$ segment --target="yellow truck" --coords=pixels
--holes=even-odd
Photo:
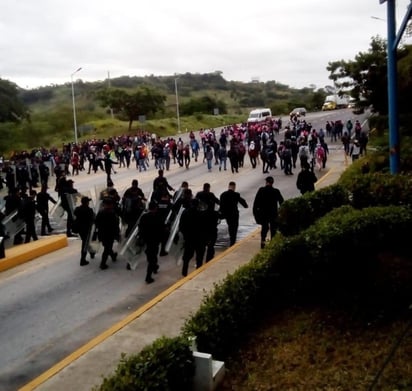
[[[327,95],[325,99],[324,103],[322,107],[322,111],[334,110],[336,109],[343,108],[347,108],[349,103],[349,99],[346,95],[341,97],[337,95]]]

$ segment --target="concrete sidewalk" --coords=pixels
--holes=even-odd
[[[180,280],[149,302],[123,320],[101,334],[19,390],[63,390],[90,391],[92,387],[100,384],[103,376],[107,376],[116,368],[122,353],[134,354],[161,336],[173,337],[179,335],[186,319],[198,309],[205,295],[213,290],[216,284],[244,264],[249,262],[260,249],[260,235],[258,229],[244,239],[220,254],[211,261]]]
[[[213,290],[215,285],[241,266],[249,262],[260,250],[260,229],[256,229],[252,234],[218,255],[211,261],[180,280],[146,304],[112,327],[96,337],[29,383],[22,387],[21,391],[33,390],[50,391],[60,390],[71,391],[89,391],[95,386],[101,384],[103,377],[111,374],[117,366],[122,353],[135,354],[143,348],[161,336],[173,337],[179,335],[182,327],[188,317],[198,309],[204,297]],[[326,172],[315,185],[317,189],[330,185],[336,182],[347,166],[343,152],[340,148],[329,155]],[[322,176],[322,172],[315,172],[318,177]]]

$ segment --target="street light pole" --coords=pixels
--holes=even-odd
[[[72,98],[73,115],[74,127],[74,139],[76,145],[78,141],[77,130],[76,110],[75,104],[74,85],[73,76],[83,68],[79,67],[78,69],[71,74],[71,80]]]
[[[178,77],[175,77],[174,82],[175,80],[175,88],[176,106],[177,123],[178,127],[178,134],[182,133],[181,132],[180,120],[179,105],[178,92],[177,83]]]

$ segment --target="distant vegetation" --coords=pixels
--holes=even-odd
[[[79,140],[95,137],[106,138],[115,135],[136,132],[139,128],[164,136],[176,134],[178,129],[176,107],[175,76],[156,76],[136,77],[124,76],[117,78],[95,82],[84,82],[78,78],[74,84],[77,123]],[[225,80],[219,72],[205,74],[181,74],[176,81],[178,92],[180,123],[181,131],[186,131],[244,121],[247,117],[248,111],[256,107],[270,107],[275,115],[285,115],[296,106],[305,106],[309,110],[318,110],[322,105],[326,92],[313,88],[294,89],[277,82],[257,82],[245,83]],[[0,154],[9,155],[13,150],[32,149],[40,146],[51,147],[74,141],[73,109],[72,105],[71,84],[45,86],[29,90],[19,89],[14,83],[0,79],[0,96],[4,93],[16,102],[12,115],[8,114],[10,106],[2,99],[0,103]]]

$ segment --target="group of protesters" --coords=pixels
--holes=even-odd
[[[62,207],[67,214],[66,233],[68,237],[80,235],[82,242],[80,265],[85,266],[90,232],[83,229],[93,224],[102,226],[95,231],[100,235],[104,249],[100,267],[106,270],[108,256],[115,262],[118,256],[112,249],[114,241],[120,238],[119,228],[121,221],[126,228],[125,237],[129,236],[145,210],[153,216],[155,212],[162,217],[148,221],[146,216],[141,222],[140,232],[155,232],[157,235],[144,235],[147,246],[149,266],[145,281],[150,282],[156,272],[158,245],[161,256],[166,254],[165,246],[171,219],[166,223],[167,215],[177,216],[176,206],[183,202],[185,209],[192,211],[182,215],[182,224],[179,228],[192,247],[184,249],[182,274],[186,276],[188,263],[195,251],[197,266],[201,265],[205,252],[207,261],[213,258],[217,232],[217,221],[227,213],[217,212],[216,207],[221,201],[210,192],[210,185],[206,183],[202,191],[193,196],[187,186],[182,185],[177,198],[171,194],[172,188],[164,185],[164,172],[169,171],[171,163],[189,169],[191,160],[203,159],[209,172],[216,168],[220,171],[230,169],[234,175],[245,166],[245,157],[248,156],[253,170],[261,163],[264,175],[279,166],[285,175],[292,175],[299,163],[302,172],[312,172],[310,176],[299,173],[296,185],[302,193],[313,190],[316,177],[313,173],[316,166],[320,170],[325,167],[329,150],[325,139],[328,134],[321,129],[317,131],[305,120],[294,121],[284,128],[283,140],[277,142],[281,124],[274,120],[260,124],[242,124],[223,127],[219,132],[214,129],[200,129],[198,139],[192,130],[189,134],[189,140],[170,137],[162,139],[146,132],[139,132],[132,136],[120,136],[102,140],[88,140],[78,145],[72,144],[63,145],[63,150],[39,148],[29,152],[24,151],[13,156],[8,164],[3,164],[4,181],[9,191],[5,198],[4,217],[17,211],[25,223],[25,239],[18,231],[12,240],[14,244],[36,240],[35,217],[37,211],[41,217],[41,235],[49,235],[53,229],[50,224],[48,208],[49,202],[57,202],[48,192],[50,176],[55,176],[54,189],[58,194]],[[100,170],[106,173],[107,192],[100,199],[102,207],[96,215],[88,210],[90,199],[83,196],[80,207],[75,210],[68,201],[71,195],[78,193],[71,178],[83,172],[89,175]],[[146,199],[135,179],[121,198],[114,188],[112,177],[121,168],[130,169],[133,160],[139,173],[153,167],[158,171],[151,199]],[[234,217],[227,218],[231,246],[236,240],[238,213],[234,212]],[[87,220],[90,224],[77,224],[81,229],[72,230],[80,212],[80,220]],[[247,206],[247,202],[237,196],[231,203]],[[232,180],[228,188],[234,192],[236,183]],[[154,227],[157,220],[163,221],[162,228]],[[104,230],[111,232],[109,241],[105,239]],[[203,218],[205,223],[199,224],[193,222]],[[197,244],[196,238],[206,238]],[[98,217],[100,212],[105,213],[104,218]],[[198,231],[206,227],[207,233]],[[36,192],[38,186],[41,190]]]

